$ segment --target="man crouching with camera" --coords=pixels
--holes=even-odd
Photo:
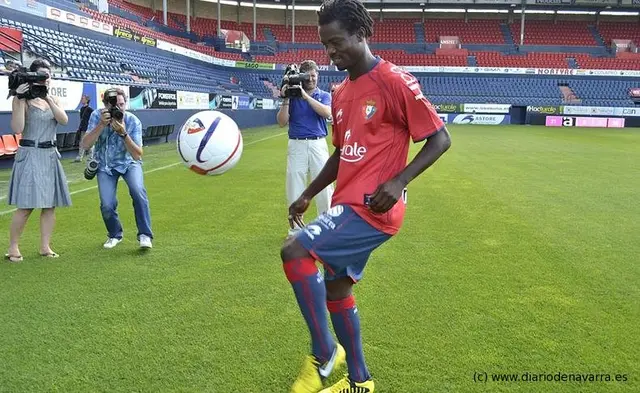
[[[319,67],[312,59],[301,62],[299,69],[295,64],[288,66],[283,79],[281,95],[284,99],[281,107],[277,115],[277,121],[282,128],[289,123],[289,137],[287,155],[286,184],[286,194],[289,206],[299,198],[306,188],[308,174],[313,179],[320,173],[329,157],[329,153],[326,138],[328,134],[327,119],[331,117],[331,95],[317,87]],[[334,186],[330,185],[317,195],[316,202],[318,215],[330,209]],[[301,228],[290,228],[288,235],[292,235]]]
[[[125,92],[121,89],[116,88],[105,91],[103,101],[105,109],[94,111],[89,119],[88,130],[81,143],[83,149],[88,150],[95,144],[93,159],[88,161],[84,177],[90,180],[97,175],[102,216],[108,233],[108,238],[103,247],[111,249],[123,240],[123,229],[117,213],[117,185],[119,177],[123,178],[127,185],[133,202],[134,212],[138,231],[137,236],[141,248],[151,248],[153,235],[151,228],[151,221],[149,203],[143,180],[143,173],[141,163],[141,158],[143,153],[142,142],[142,126],[140,120],[133,114],[125,111],[127,99]]]

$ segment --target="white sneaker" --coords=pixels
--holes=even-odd
[[[140,235],[139,239],[139,243],[141,248],[152,248],[152,244],[151,239],[149,236],[145,235]]]
[[[106,242],[104,243],[103,247],[107,249],[109,249],[113,248],[119,243],[123,240],[122,239],[114,238],[108,238]]]

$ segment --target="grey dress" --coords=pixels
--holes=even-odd
[[[64,170],[60,161],[60,156],[56,147],[44,148],[20,146],[15,156],[13,167],[9,182],[8,203],[24,209],[39,208],[49,208],[71,205],[71,199]],[[33,140],[37,143],[56,140],[57,122],[50,108],[45,110],[29,105],[27,111],[22,139]]]

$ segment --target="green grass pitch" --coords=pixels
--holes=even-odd
[[[379,393],[539,392],[640,392],[640,134],[639,130],[466,126],[450,126],[453,146],[441,160],[409,186],[407,214],[402,232],[373,254],[362,281],[355,289],[362,324],[365,354]],[[125,230],[125,241],[112,250],[101,249],[107,234],[100,216],[96,182],[82,179],[83,165],[64,161],[75,206],[58,210],[52,249],[62,254],[56,261],[38,257],[38,211],[30,218],[20,246],[25,259],[21,264],[0,263],[0,392],[151,392],[286,393],[309,349],[309,337],[278,256],[288,226],[284,184],[287,140],[282,128],[270,127],[245,131],[245,150],[238,166],[221,177],[201,177],[181,165],[173,143],[146,147],[144,165],[155,234],[154,249],[139,253],[131,203],[124,182],[119,185],[119,210]],[[552,380],[557,374],[608,374],[613,381]],[[7,247],[11,205],[0,208],[1,244]],[[519,381],[501,382],[490,380],[497,373],[517,374]],[[9,170],[0,172],[0,195],[5,197]],[[551,381],[539,381],[539,374],[551,375]],[[305,220],[315,217],[315,206]],[[614,381],[618,373],[625,381]]]

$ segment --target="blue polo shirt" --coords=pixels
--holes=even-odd
[[[328,131],[326,119],[316,113],[306,100],[300,98],[291,98],[289,101],[289,138],[308,138],[325,137],[328,135]],[[310,96],[316,100],[325,105],[331,106],[331,94],[318,88],[317,88]]]

